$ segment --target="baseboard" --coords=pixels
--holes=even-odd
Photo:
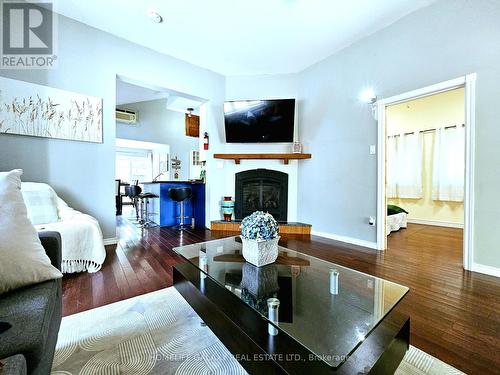
[[[418,219],[408,219],[407,222],[409,223],[426,225],[437,226],[445,227],[458,228],[464,228],[464,225],[460,223],[447,222],[441,221],[426,220]]]
[[[340,235],[312,230],[310,234],[314,235],[334,240],[355,245],[365,247],[372,249],[377,249],[377,243],[375,242],[368,241]]]
[[[118,243],[118,238],[116,237],[112,237],[114,238],[107,238],[103,239],[104,244],[105,246],[110,245],[114,245]]]
[[[476,263],[473,263],[472,266],[471,271],[480,273],[492,276],[499,277],[500,277],[500,268],[484,265]]]

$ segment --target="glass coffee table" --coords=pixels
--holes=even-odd
[[[394,309],[410,290],[406,287],[282,247],[275,263],[262,267],[257,267],[243,260],[239,236],[216,240],[174,248],[186,261],[174,266],[174,286],[249,373],[348,373],[380,373],[387,374],[396,369],[409,346],[409,318]]]

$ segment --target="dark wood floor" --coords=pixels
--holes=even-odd
[[[411,290],[400,306],[401,310],[411,316],[411,344],[469,374],[500,374],[500,279],[480,274],[462,271],[462,230],[418,225],[409,225],[408,229],[390,234],[389,248],[384,254],[318,237],[291,236],[283,237],[280,243],[284,246],[408,286]],[[170,250],[175,246],[207,240],[232,234],[218,234],[205,230],[190,230],[182,234],[167,228],[157,228],[141,231],[124,220],[118,219],[119,244],[107,248],[108,256],[101,271],[94,274],[83,273],[63,277],[63,314],[68,315],[167,287],[172,285],[172,266],[179,258]]]

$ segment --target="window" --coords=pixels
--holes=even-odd
[[[116,154],[116,178],[130,183],[137,179],[140,182],[152,180],[152,158],[150,152],[142,153],[133,153],[118,151]]]

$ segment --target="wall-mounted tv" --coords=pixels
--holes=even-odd
[[[231,143],[272,143],[293,142],[294,129],[295,99],[281,99],[277,100],[257,100],[235,101],[228,101],[224,103],[225,126],[226,142]]]

